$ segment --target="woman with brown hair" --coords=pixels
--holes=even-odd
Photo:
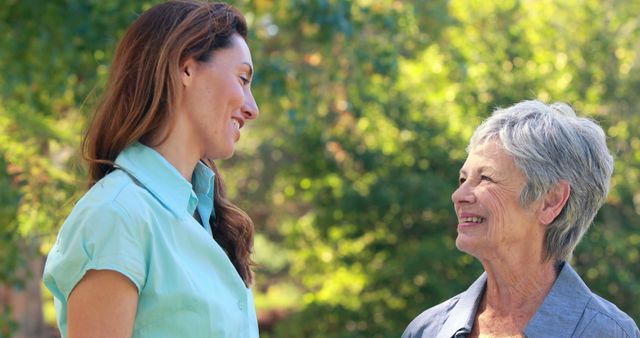
[[[89,167],[90,189],[78,202],[63,225],[45,266],[44,282],[54,295],[59,327],[63,337],[197,337],[259,337],[251,289],[252,270],[253,223],[244,212],[227,200],[222,179],[212,160],[231,157],[243,124],[258,117],[258,109],[250,89],[253,71],[250,51],[246,43],[247,25],[241,13],[227,4],[189,1],[171,1],[154,7],[142,14],[128,29],[116,50],[106,91],[83,140],[83,151]]]

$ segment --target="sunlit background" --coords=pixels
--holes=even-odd
[[[255,255],[257,278],[254,287],[262,337],[399,337],[410,320],[423,310],[463,291],[482,271],[476,260],[455,250],[455,221],[450,199],[472,130],[494,109],[526,99],[566,102],[603,125],[616,160],[612,192],[590,231],[579,246],[572,262],[591,288],[640,321],[640,1],[619,0],[495,1],[289,0],[232,1],[247,16],[256,75],[253,90],[262,114],[244,133],[233,159],[219,163],[233,199],[252,216],[256,225]],[[51,296],[40,281],[44,259],[65,216],[84,191],[86,178],[78,149],[83,129],[105,82],[116,43],[136,16],[156,2],[123,0],[4,0],[0,6],[0,281],[0,337],[56,337],[55,318]]]

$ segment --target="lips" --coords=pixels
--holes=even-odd
[[[463,217],[465,218],[461,218],[460,221],[466,223],[480,223],[484,222],[485,218],[479,217]]]
[[[459,223],[458,226],[461,227],[466,227],[475,226],[481,224],[483,224],[486,220],[486,218],[476,214],[467,213],[464,213],[460,214],[458,219]]]
[[[236,117],[232,117],[231,119],[233,127],[234,127],[235,140],[236,142],[239,141],[240,137],[240,130],[243,126],[244,124],[244,120],[241,118]]]
[[[235,127],[236,125],[237,129],[241,129],[244,125],[244,119],[236,117],[232,117],[232,121]]]

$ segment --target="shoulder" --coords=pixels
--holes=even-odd
[[[70,216],[91,217],[101,217],[105,216],[118,218],[123,217],[130,221],[134,220],[139,217],[143,216],[150,207],[149,201],[153,198],[149,192],[135,183],[127,174],[119,170],[112,172],[94,184],[77,203]]]
[[[145,195],[150,195],[146,190],[138,186],[125,174],[115,171],[106,176],[91,187],[77,203],[61,227],[55,246],[56,251],[62,253],[71,250],[82,248],[81,252],[92,256],[94,249],[106,249],[111,246],[114,253],[132,243],[145,244],[148,240],[151,229],[150,215],[154,209]],[[134,250],[132,246],[129,250]]]
[[[564,318],[564,324],[572,323],[571,331],[575,337],[619,337],[623,338],[634,337],[640,338],[640,333],[634,321],[614,304],[592,292],[573,268],[566,262],[552,290],[552,295],[547,297],[554,299],[548,303],[556,306],[545,311],[537,310],[546,314],[543,321],[546,327],[550,323]],[[555,327],[560,327],[563,323],[557,321]]]
[[[72,289],[88,270],[110,269],[120,272],[131,279],[140,290],[145,281],[147,254],[152,236],[150,225],[145,219],[145,203],[140,201],[141,188],[137,187],[130,179],[114,172],[97,182],[77,203],[61,227],[56,240],[47,257],[44,274],[45,284],[53,291],[57,298],[66,300]]]
[[[447,319],[451,311],[459,301],[461,294],[456,296],[424,311],[414,319],[410,323],[403,333],[402,338],[435,337],[440,330]]]
[[[640,337],[640,332],[636,324],[632,318],[612,303],[592,292],[590,299],[585,309],[582,321],[583,323],[583,329],[579,331],[592,335],[595,334],[601,334],[612,337]]]

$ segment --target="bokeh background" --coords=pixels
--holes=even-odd
[[[257,71],[253,88],[262,115],[246,130],[233,159],[219,163],[234,200],[252,216],[256,225],[255,259],[258,263],[255,290],[262,337],[399,337],[409,321],[421,311],[464,290],[482,270],[474,259],[455,250],[456,223],[450,199],[472,130],[493,110],[528,98],[566,102],[603,125],[616,163],[612,191],[592,228],[577,249],[572,263],[593,290],[613,302],[639,322],[640,310],[640,1],[617,0],[425,1],[375,0],[240,0],[231,2],[244,12],[251,29],[249,41]],[[56,337],[55,317],[50,294],[41,286],[43,259],[54,241],[57,229],[85,188],[85,174],[78,148],[89,115],[104,86],[115,46],[128,24],[156,1],[106,0],[1,0],[0,9],[0,337]]]

